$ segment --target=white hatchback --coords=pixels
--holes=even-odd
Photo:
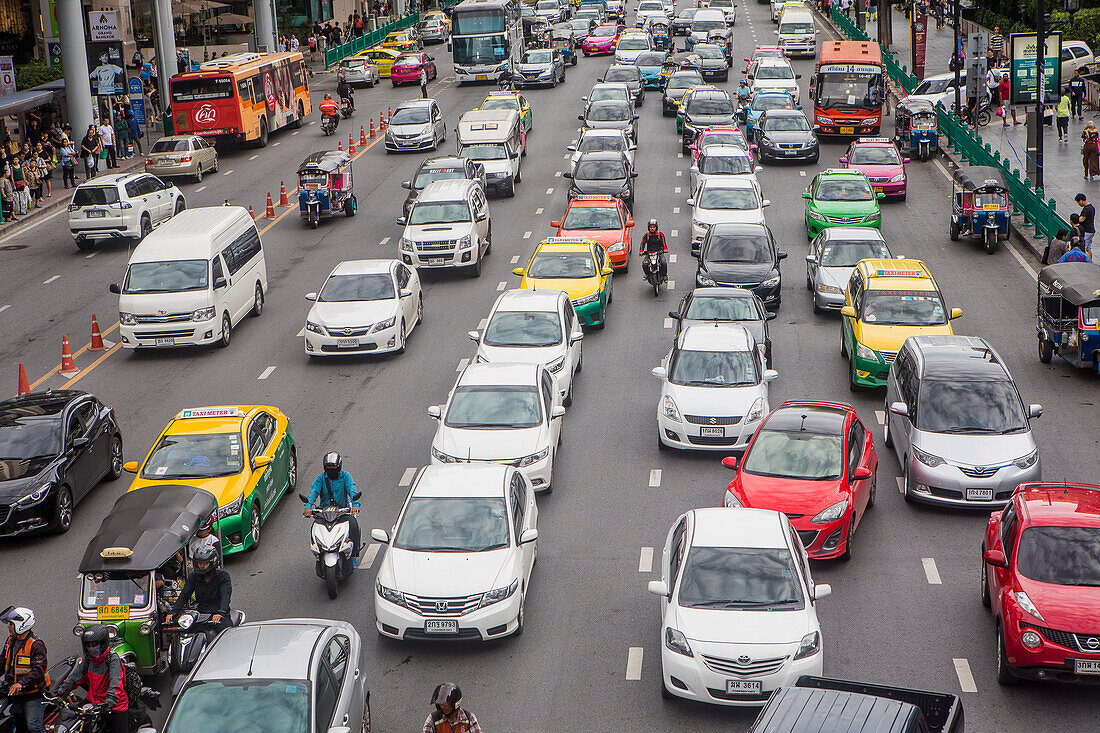
[[[570,145],[566,149],[572,153],[568,168],[573,169],[583,153],[592,152],[621,152],[626,156],[633,170],[635,166],[635,155],[637,147],[623,130],[613,129],[590,128],[582,131],[576,144]]]
[[[788,60],[771,57],[763,57],[754,62],[747,73],[747,77],[752,95],[761,91],[785,91],[790,93],[795,103],[799,103],[799,88],[797,80],[801,78],[801,74],[796,74]]]
[[[722,176],[705,181],[694,195],[686,200],[692,208],[691,241],[693,250],[703,241],[707,232],[713,225],[721,223],[742,223],[765,224],[764,208],[770,205],[770,201],[762,198],[759,186],[752,178],[741,176]]]
[[[786,517],[778,512],[758,509],[707,508],[688,511],[677,519],[667,536],[660,563],[661,580],[651,581],[647,589],[661,598],[661,654],[662,694],[722,705],[741,706],[763,705],[776,688],[793,684],[802,675],[821,675],[823,666],[822,638],[815,603],[831,593],[831,586],[813,582],[805,551]]]

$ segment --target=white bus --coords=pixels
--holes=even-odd
[[[522,49],[519,0],[464,0],[453,8],[450,48],[452,52],[456,81],[460,84],[465,82],[496,81],[505,73],[510,73],[514,54],[520,53]]]

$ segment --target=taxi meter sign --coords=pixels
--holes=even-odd
[[[220,418],[221,417],[241,417],[243,414],[239,409],[230,407],[211,407],[209,408],[191,408],[182,410],[178,415],[178,419]]]

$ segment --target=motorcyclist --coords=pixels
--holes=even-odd
[[[646,233],[642,238],[639,252],[643,258],[648,254],[657,254],[658,268],[662,283],[667,279],[667,267],[664,254],[668,251],[664,236],[659,230],[657,218],[649,219]]]
[[[331,94],[325,93],[324,97],[319,106],[320,111],[323,117],[327,116],[332,118],[334,123],[334,129],[338,127],[341,117],[339,104],[332,99]]]
[[[332,506],[348,507],[350,511],[349,522],[349,538],[353,544],[353,563],[358,568],[361,545],[361,531],[355,515],[359,514],[360,502],[355,496],[357,492],[354,480],[350,474],[342,469],[342,458],[337,451],[326,453],[323,459],[323,471],[313,481],[304,509],[304,516],[311,517],[315,504],[321,508]]]
[[[230,626],[230,609],[232,586],[228,572],[219,568],[220,552],[212,546],[204,545],[197,549],[191,559],[193,570],[188,576],[180,593],[165,618],[165,625],[171,625],[174,617],[180,613],[193,594],[198,612],[212,616],[207,628],[208,635],[213,635]]]
[[[11,703],[11,712],[16,721],[22,720],[24,729],[34,733],[46,733],[43,721],[43,694],[50,686],[46,645],[31,632],[36,619],[31,609],[23,607],[9,607],[0,613],[0,620],[8,624],[9,636],[3,647],[3,667],[0,671],[0,694],[6,695]]]
[[[481,733],[481,729],[477,720],[473,713],[461,708],[462,693],[455,683],[443,683],[436,687],[431,699],[431,704],[436,708],[429,715],[424,724],[423,733]]]
[[[348,83],[345,76],[341,75],[338,81],[337,88],[337,93],[343,104],[343,100],[347,100],[348,107],[351,111],[355,111],[354,94],[353,87]]]
[[[751,90],[746,79],[742,78],[740,81],[737,91],[737,98],[739,107],[743,111],[747,108],[751,100]]]
[[[188,542],[188,556],[193,558],[197,550],[203,546],[210,546],[220,551],[220,539],[213,533],[214,516],[212,515],[201,522],[194,535]]]
[[[129,701],[125,687],[125,670],[119,656],[110,649],[108,628],[100,623],[88,627],[81,633],[82,655],[69,673],[56,689],[58,697],[65,697],[79,684],[87,687],[86,703],[96,706],[106,714],[106,730],[112,733],[128,733],[128,715]]]

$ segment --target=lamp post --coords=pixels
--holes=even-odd
[[[954,70],[954,79],[955,95],[954,106],[955,112],[961,119],[962,115],[961,88],[961,75],[960,71],[962,64],[962,60],[960,52],[961,48],[961,15],[960,0],[954,0],[953,5],[954,47],[952,54]]]
[[[1036,189],[1044,188],[1044,148],[1043,127],[1046,86],[1045,71],[1047,31],[1056,29],[1072,21],[1072,16],[1079,8],[1079,0],[1063,0],[1063,6],[1069,17],[1067,21],[1053,21],[1046,15],[1045,0],[1037,0],[1036,11],[1036,93],[1034,114],[1028,116],[1028,134],[1031,151],[1028,157],[1028,175]],[[1060,95],[1061,90],[1057,88],[1056,92]]]

